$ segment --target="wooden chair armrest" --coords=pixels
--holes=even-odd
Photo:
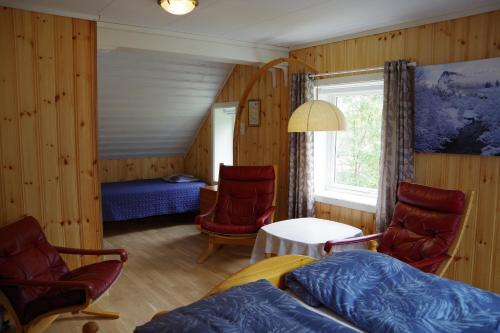
[[[128,255],[126,250],[124,249],[82,249],[62,247],[55,246],[56,250],[60,253],[68,254],[83,255],[119,255],[122,263],[126,262],[128,259]]]
[[[324,248],[325,252],[329,253],[335,244],[336,245],[343,245],[359,243],[382,238],[383,233],[378,233],[376,234],[375,234],[364,236],[350,238],[342,240],[334,241],[327,241],[324,246]]]
[[[271,206],[261,215],[257,218],[256,223],[256,224],[259,228],[267,224],[269,224],[265,221],[270,218],[274,212],[276,207],[275,206]]]

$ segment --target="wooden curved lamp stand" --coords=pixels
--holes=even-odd
[[[241,118],[250,94],[253,87],[258,80],[266,74],[268,70],[282,63],[292,63],[302,67],[311,72],[317,74],[319,71],[315,68],[295,58],[290,58],[284,57],[270,61],[259,68],[259,69],[248,83],[240,98],[238,108],[236,113],[234,129],[233,140],[233,165],[239,165],[239,149],[240,127]]]

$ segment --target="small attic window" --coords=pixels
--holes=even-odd
[[[215,103],[212,108],[212,139],[213,145],[212,154],[212,177],[213,183],[217,183],[218,181],[219,166],[221,163],[225,165],[232,165],[233,161],[233,135],[236,112],[238,103]]]

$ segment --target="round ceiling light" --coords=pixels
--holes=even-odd
[[[161,7],[168,12],[175,15],[184,15],[190,12],[195,9],[195,8],[198,4],[198,0],[159,0],[158,2]]]

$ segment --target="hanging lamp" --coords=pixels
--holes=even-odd
[[[344,115],[338,107],[328,102],[321,100],[311,100],[299,106],[292,114],[288,123],[288,132],[328,131],[341,131],[346,129],[346,123]]]

